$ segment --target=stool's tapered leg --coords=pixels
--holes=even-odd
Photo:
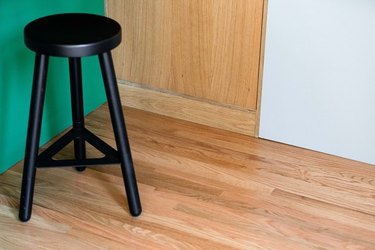
[[[28,221],[31,217],[36,169],[40,137],[42,118],[47,73],[48,67],[48,61],[49,57],[47,55],[37,54],[35,59],[35,63],[33,81],[31,100],[29,118],[25,153],[24,166],[22,180],[19,214],[19,219],[24,222]]]
[[[69,58],[70,83],[71,93],[71,105],[72,113],[73,129],[80,131],[82,131],[84,127],[84,115],[83,100],[82,81],[81,62],[81,58]],[[74,141],[74,149],[75,159],[82,160],[86,158],[86,154],[85,141],[81,138],[76,138]],[[86,167],[76,167],[76,170],[80,171],[84,171]]]
[[[142,210],[139,195],[135,173],[133,166],[132,158],[128,138],[119,94],[117,84],[111,53],[107,52],[99,55],[99,59],[104,82],[113,128],[117,146],[121,160],[121,167],[126,191],[130,213],[134,216],[140,215]]]

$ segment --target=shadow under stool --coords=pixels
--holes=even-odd
[[[21,192],[19,215],[21,221],[27,221],[31,218],[36,169],[46,167],[74,167],[79,171],[84,171],[87,166],[103,164],[120,164],[121,168],[130,212],[131,216],[138,216],[142,212],[137,184],[120,98],[111,54],[111,50],[118,46],[121,42],[121,27],[116,21],[103,16],[79,13],[69,13],[48,16],[40,18],[29,23],[24,30],[24,38],[26,46],[36,53],[26,145]],[[38,154],[48,66],[49,56],[64,57],[68,58],[69,64],[72,117],[72,128],[43,152]],[[81,57],[93,55],[98,56],[115,137],[117,148],[116,150],[85,128],[84,119],[81,62]],[[74,159],[56,160],[52,157],[72,141],[74,142]],[[103,158],[91,159],[86,158],[86,141],[92,145],[104,154]]]

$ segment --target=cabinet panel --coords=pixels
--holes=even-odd
[[[117,0],[107,0],[108,15],[120,22],[123,28],[124,43],[114,53],[118,75],[120,79],[138,83],[146,84],[152,87],[204,99],[226,105],[231,105],[246,109],[256,110],[257,102],[258,78],[261,43],[263,0]]]

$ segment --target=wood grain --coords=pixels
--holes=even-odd
[[[263,3],[263,12],[262,19],[263,17],[262,24],[262,33],[261,38],[260,57],[259,65],[258,84],[258,89],[256,113],[255,132],[255,137],[259,137],[260,124],[261,106],[262,92],[264,71],[265,49],[266,36],[268,9],[268,0],[264,0]]]
[[[263,7],[263,0],[135,0],[107,0],[107,12],[109,16],[119,21],[123,28],[124,41],[114,54],[116,69],[120,79],[144,84],[182,94],[253,110],[257,109],[259,64],[260,60]]]
[[[144,86],[127,82],[121,81],[119,87],[122,103],[126,106],[131,107],[164,115],[213,127],[251,136],[255,136],[256,118],[256,112],[243,109],[234,108],[229,106],[225,106],[214,103],[205,102],[199,99],[168,92],[147,88]]]
[[[35,190],[33,216],[29,223],[22,223],[17,220],[21,177],[21,162],[0,177],[0,249],[299,249],[375,249],[375,170],[374,166],[272,142],[258,139],[131,108],[125,108],[126,120],[144,212],[136,219],[129,215],[119,166],[104,166],[89,168],[83,174],[69,168],[38,169]],[[110,123],[108,108],[104,105],[86,118],[87,127],[111,145],[115,145]],[[71,144],[56,157],[61,158],[73,157]],[[93,157],[99,154],[89,147],[88,157]]]

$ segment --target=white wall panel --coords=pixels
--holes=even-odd
[[[265,65],[262,100],[260,132],[260,137],[307,148],[373,164],[375,164],[375,1],[371,0],[269,0],[268,21],[266,38]]]

